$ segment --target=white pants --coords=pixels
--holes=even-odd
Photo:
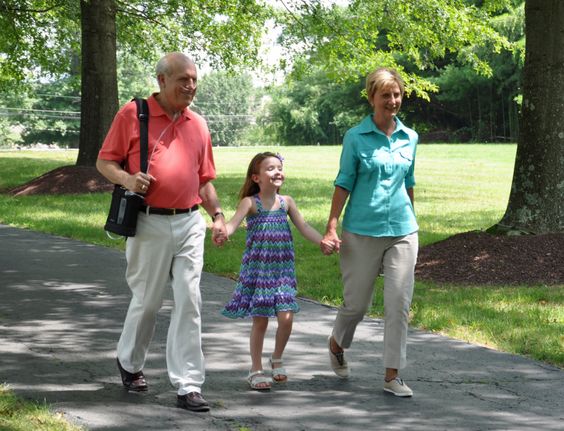
[[[384,311],[385,315],[384,332],[384,368],[404,369],[406,362],[406,349],[409,311],[413,293],[414,279],[414,272],[418,249],[418,236],[417,232],[401,237],[370,237],[343,231],[340,255],[340,264],[344,288],[344,302],[337,315],[333,330],[333,338],[342,348],[347,348],[351,345],[357,325],[361,321],[372,303],[375,280],[382,271],[384,275]]]
[[[170,282],[172,288],[174,301],[167,338],[166,357],[168,373],[171,382],[178,390],[179,396],[194,391],[200,392],[204,381],[204,361],[201,344],[201,304],[200,281],[203,264],[203,256],[206,225],[203,216],[197,212],[168,216],[139,214],[136,236],[129,238],[126,244],[126,254],[127,264],[126,279],[132,293],[132,297],[117,348],[118,358],[124,369],[132,373],[143,370],[150,342],[154,333],[157,314],[162,304],[164,291]]]

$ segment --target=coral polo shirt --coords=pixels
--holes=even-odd
[[[211,137],[206,122],[201,116],[186,107],[175,121],[171,120],[158,103],[154,94],[148,98],[149,113],[148,132],[148,171],[156,180],[152,181],[145,198],[146,205],[163,208],[175,208],[180,209],[189,208],[202,201],[199,195],[199,189],[201,185],[215,178],[216,174],[212,151]],[[136,105],[133,101],[124,105],[116,115],[99,153],[99,159],[115,161],[121,164],[125,162],[125,170],[132,175],[140,170],[140,131]]]

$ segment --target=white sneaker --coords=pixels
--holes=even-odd
[[[344,352],[334,353],[331,349],[331,340],[332,336],[328,336],[328,345],[329,355],[331,366],[336,375],[342,378],[349,378],[349,371],[348,364],[344,357]]]
[[[410,397],[413,395],[413,391],[405,384],[401,378],[397,377],[389,382],[384,381],[384,391],[390,392],[396,396],[401,397]]]

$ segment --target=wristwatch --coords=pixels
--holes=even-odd
[[[215,222],[216,218],[219,216],[225,217],[224,216],[223,212],[219,211],[215,213],[211,218],[212,218],[212,222]]]

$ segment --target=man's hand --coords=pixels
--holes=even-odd
[[[212,239],[213,243],[217,246],[222,246],[228,239],[227,229],[225,224],[225,220],[223,216],[224,215],[220,215],[215,217],[215,219],[212,225]]]
[[[124,187],[133,192],[137,193],[146,194],[148,191],[152,181],[157,181],[152,175],[140,172],[135,173],[137,174],[128,175],[123,184]]]

